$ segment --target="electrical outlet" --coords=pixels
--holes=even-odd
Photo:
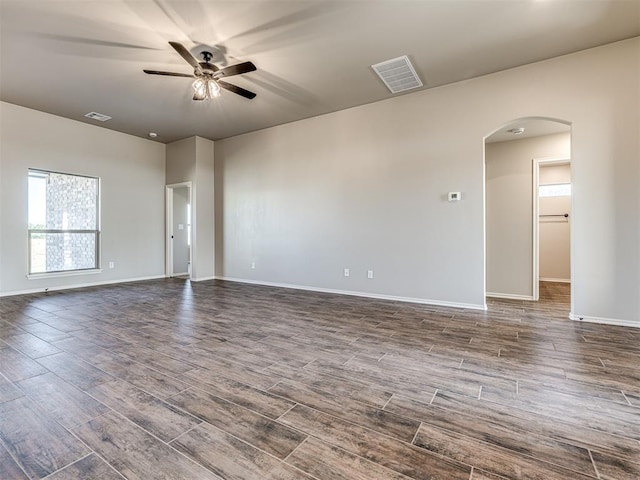
[[[256,268],[256,264],[255,262],[251,262],[251,269],[255,269]]]
[[[374,277],[374,271],[372,270],[368,270],[367,273],[367,278],[369,279],[373,279]]]
[[[112,269],[115,267],[115,263],[112,261],[110,261],[109,264],[109,268]]]
[[[348,277],[350,276],[350,272],[349,268],[344,268],[344,277]]]

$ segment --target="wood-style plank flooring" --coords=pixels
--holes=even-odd
[[[542,284],[540,302],[490,300],[489,312],[446,308],[273,288],[218,281],[192,283],[177,278],[49,293],[0,298],[0,479],[90,479],[368,480],[613,479],[640,479],[640,330],[569,321],[568,284]]]

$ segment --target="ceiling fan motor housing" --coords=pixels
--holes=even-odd
[[[208,75],[212,75],[220,69],[215,65],[210,62],[212,58],[212,53],[207,51],[202,51],[201,55],[204,61],[199,63],[202,73]]]

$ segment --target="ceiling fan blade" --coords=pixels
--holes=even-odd
[[[255,98],[256,94],[241,87],[234,85],[228,83],[221,80],[216,81],[220,87],[244,97],[248,99],[251,99]]]
[[[168,42],[183,58],[186,61],[196,70],[201,71],[200,65],[198,61],[181,43],[175,42]]]
[[[230,76],[247,73],[256,70],[256,66],[251,62],[244,62],[239,64],[234,65],[221,69],[215,73],[215,77],[223,77]]]
[[[157,75],[173,76],[182,77],[194,78],[194,75],[188,74],[178,73],[172,72],[168,72],[152,70],[143,69],[143,72],[148,74]]]

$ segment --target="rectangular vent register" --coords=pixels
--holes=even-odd
[[[371,66],[373,69],[392,93],[397,93],[416,88],[422,87],[423,84],[412,65],[407,55],[382,62]]]

